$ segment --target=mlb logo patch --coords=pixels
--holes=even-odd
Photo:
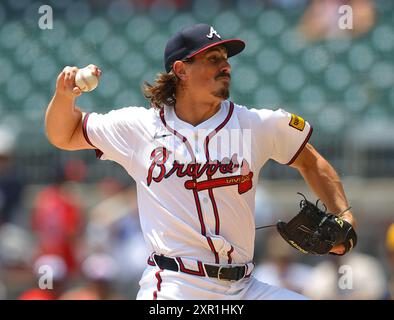
[[[300,131],[303,131],[305,126],[305,120],[301,117],[295,114],[291,114],[291,119],[289,125],[290,126]]]

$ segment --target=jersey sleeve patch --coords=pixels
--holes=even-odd
[[[303,131],[305,127],[305,120],[301,117],[297,115],[292,113],[291,115],[291,119],[289,123],[289,127],[290,126],[300,131]]]

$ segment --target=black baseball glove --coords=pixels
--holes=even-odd
[[[304,199],[300,201],[300,210],[298,214],[287,223],[279,221],[276,226],[281,236],[293,247],[306,254],[324,255],[329,253],[332,248],[340,244],[344,244],[345,251],[342,255],[350,251],[357,244],[357,236],[351,224],[335,215],[326,212],[326,206],[324,211],[318,208],[318,201],[314,204],[308,201],[300,192]]]

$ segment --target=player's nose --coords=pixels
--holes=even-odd
[[[221,64],[220,71],[221,73],[225,73],[230,74],[231,72],[231,66],[227,60],[225,60],[224,62],[223,60],[222,66]]]

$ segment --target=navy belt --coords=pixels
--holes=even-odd
[[[243,279],[246,275],[247,270],[245,265],[241,266],[218,266],[207,264],[203,264],[207,277],[214,278],[222,280],[231,281],[237,281]],[[168,257],[156,254],[154,254],[153,258],[156,264],[160,269],[164,269],[178,272],[181,271],[177,262],[175,258]]]

